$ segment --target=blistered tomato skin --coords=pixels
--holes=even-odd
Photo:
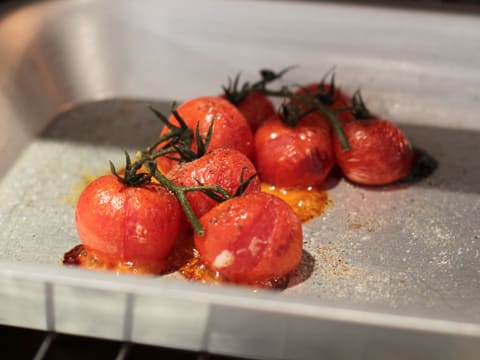
[[[178,107],[177,111],[186,123],[188,127],[195,131],[198,123],[200,133],[203,137],[207,136],[209,128],[213,121],[213,130],[210,143],[208,149],[213,150],[219,148],[232,148],[238,150],[252,160],[253,154],[253,135],[246,119],[237,108],[226,100],[219,97],[199,97],[185,102]],[[168,159],[165,156],[158,159],[159,168],[166,173],[171,169],[176,162]],[[174,124],[179,124],[172,114],[168,120]],[[169,131],[166,126],[161,133],[162,135]],[[193,148],[196,151],[196,144],[194,141]]]
[[[76,207],[75,220],[79,236],[85,248],[103,262],[114,264],[119,263],[130,263],[156,267],[169,253],[178,235],[182,210],[176,198],[169,192],[159,185],[154,184],[131,187],[124,184],[112,175],[105,175],[95,180],[87,186],[80,196]]]
[[[200,158],[190,162],[180,163],[173,167],[171,171],[167,174],[168,178],[177,185],[188,187],[201,185],[217,185],[225,189],[230,195],[234,194],[241,183],[242,177],[242,171],[244,181],[256,174],[256,170],[251,161],[244,155],[237,150],[225,148],[221,148],[209,152]],[[218,203],[203,193],[198,191],[187,193],[187,197],[192,208],[197,217],[200,217],[216,205]],[[257,175],[249,184],[244,193],[245,194],[255,191],[260,191],[260,182]]]
[[[234,198],[220,204],[204,215],[200,220],[205,232],[204,236],[195,235],[194,240],[202,260],[211,270],[219,272],[224,278],[232,282],[248,284],[269,280],[284,276],[297,267],[300,261],[302,252],[302,232],[301,223],[289,205],[282,200],[272,195],[261,192],[255,192],[247,195]]]
[[[275,110],[272,103],[267,96],[261,93],[257,92],[250,92],[240,103],[236,105],[239,111],[242,113],[249,124],[252,131],[254,133],[262,122],[275,114]]]
[[[314,186],[322,184],[330,172],[334,164],[333,144],[330,125],[326,122],[324,118],[316,113],[311,113],[305,117],[293,128],[287,126],[275,115],[264,122],[257,131],[254,138],[256,153],[255,163],[262,181],[275,186],[284,187]]]
[[[359,184],[370,185],[384,185],[389,184],[398,180],[409,174],[412,166],[413,156],[413,150],[411,145],[403,133],[393,124],[387,120],[375,119],[357,120],[344,124],[343,129],[348,140],[351,150],[347,151],[342,150],[341,145],[335,136],[334,145],[337,162],[345,176],[351,181]]]

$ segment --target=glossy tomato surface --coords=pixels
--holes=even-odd
[[[176,184],[186,187],[202,185],[217,185],[225,189],[230,195],[234,195],[241,182],[243,172],[243,181],[256,174],[256,169],[250,160],[245,155],[234,149],[224,148],[220,148],[207,153],[195,161],[176,164],[166,176]],[[197,217],[200,217],[217,204],[217,201],[198,191],[187,193],[187,197],[191,206]],[[249,184],[244,193],[245,194],[254,191],[260,191],[260,182],[257,175]]]
[[[250,92],[240,103],[236,105],[239,110],[244,116],[249,124],[252,131],[254,133],[261,123],[276,113],[272,103],[269,98],[265,95],[261,93],[257,92]]]
[[[219,97],[199,97],[185,102],[178,107],[177,111],[186,123],[188,127],[195,131],[198,123],[201,136],[206,137],[210,126],[213,122],[213,130],[210,143],[208,148],[210,151],[219,148],[232,148],[238,150],[249,158],[253,158],[253,135],[246,119],[237,108],[226,100]],[[165,157],[161,157],[158,161],[159,168],[167,173],[176,162],[170,160]],[[172,114],[168,120],[175,125],[179,123]],[[165,126],[161,133],[162,135],[169,131]],[[193,148],[196,151],[196,144],[194,141]]]
[[[230,281],[240,283],[252,283],[285,276],[299,264],[302,253],[302,232],[301,223],[289,205],[282,200],[272,195],[261,192],[254,192],[244,196],[236,197],[218,205],[203,216],[200,221],[205,231],[205,236],[195,235],[194,242],[203,262],[213,271],[217,271],[225,278]]]
[[[76,208],[75,219],[77,230],[81,240],[86,249],[102,261],[113,264],[129,262],[139,265],[157,267],[170,252],[179,232],[181,208],[175,197],[160,185],[152,184],[135,187],[127,186],[112,175],[105,175],[91,182],[80,195]]]
[[[376,119],[368,120],[356,120],[343,125],[343,129],[350,145],[351,150],[347,151],[342,150],[341,145],[335,136],[334,145],[337,162],[345,176],[353,182],[368,185],[383,185],[391,183],[409,174],[412,165],[413,157],[413,150],[411,145],[405,135],[392,123],[386,120]]]
[[[255,163],[262,182],[281,187],[301,187],[319,185],[325,180],[334,164],[334,156],[331,130],[330,126],[323,117],[316,113],[311,113],[305,117],[293,128],[287,126],[275,115],[264,122],[257,131],[254,138],[256,153]]]

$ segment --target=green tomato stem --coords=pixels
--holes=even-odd
[[[351,149],[348,141],[343,130],[340,122],[337,117],[335,112],[332,111],[322,103],[317,101],[318,102],[314,102],[314,106],[324,114],[327,118],[334,129],[335,132],[338,137],[341,146],[343,151],[348,151]]]
[[[214,186],[216,185],[208,186],[201,185],[199,186],[185,187],[184,186],[183,191],[187,192],[200,191],[206,194],[211,193],[220,194],[223,198],[219,199],[220,201],[224,201],[229,199],[232,197],[231,196],[225,189],[220,186]]]
[[[184,188],[177,186],[160,172],[157,167],[155,161],[148,161],[146,165],[148,169],[154,178],[161,184],[173,193],[179,202],[183,209],[185,213],[195,232],[200,236],[204,236],[204,230],[198,220],[186,196],[187,192],[192,190],[187,190],[190,188]]]
[[[288,88],[283,88],[277,91],[275,90],[264,89],[263,92],[264,94],[275,97],[282,97],[290,99],[290,101],[297,100],[305,101],[307,104],[311,104],[318,110],[324,114],[329,122],[332,126],[340,142],[343,151],[348,151],[351,149],[349,143],[343,130],[340,121],[338,120],[336,112],[330,109],[324,104],[320,101],[316,100],[311,96],[307,95],[300,95],[292,93]],[[310,112],[306,112],[303,116]]]
[[[181,125],[178,127],[168,122],[167,118],[153,108],[151,109],[163,123],[170,128],[170,131],[158,138],[155,142],[145,149],[137,153],[135,162],[132,163],[129,153],[125,152],[126,166],[125,171],[125,175],[122,177],[118,174],[112,162],[110,162],[111,172],[121,181],[129,186],[140,186],[150,181],[151,177],[153,177],[176,197],[185,213],[195,232],[200,236],[204,236],[204,231],[197,218],[187,198],[187,193],[193,191],[200,191],[216,201],[221,202],[229,199],[231,196],[227,191],[220,186],[203,186],[203,185],[188,187],[177,186],[157,169],[156,158],[173,153],[182,154],[183,147],[189,148],[192,144],[194,132],[186,126],[182,118],[172,109],[172,112]],[[212,132],[213,121],[205,139],[201,137],[197,126],[196,138],[197,144],[201,144],[202,148],[201,151],[205,152],[208,146]],[[172,139],[171,143],[158,150],[156,149],[162,142]],[[147,168],[148,173],[137,173],[143,165]],[[196,156],[201,154],[194,154]]]

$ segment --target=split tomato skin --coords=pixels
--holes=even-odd
[[[127,263],[154,268],[158,267],[170,252],[177,238],[179,230],[182,210],[177,200],[168,190],[157,184],[149,184],[138,186],[127,186],[113,175],[105,175],[91,182],[80,195],[75,212],[75,220],[78,234],[85,248],[103,262],[111,264]]]
[[[250,160],[243,154],[235,149],[225,148],[220,148],[212,151],[197,159],[190,162],[180,163],[174,166],[167,175],[170,180],[177,185],[188,187],[201,185],[217,185],[223,188],[232,196],[240,185],[243,171],[243,180],[247,180],[252,176],[256,174],[256,169]],[[200,191],[187,192],[187,198],[196,216],[199,218],[212,208],[218,204],[216,201]],[[256,175],[248,185],[244,193],[245,194],[256,191],[260,191],[260,181]]]
[[[243,114],[249,125],[254,134],[260,124],[268,118],[275,114],[275,110],[273,105],[269,98],[265,95],[261,93],[256,91],[252,91],[238,104],[236,106],[241,113]]]
[[[406,137],[401,130],[388,120],[380,119],[367,119],[363,120],[357,120],[343,124],[343,129],[351,148],[348,152],[343,150],[337,137],[335,137],[334,145],[337,162],[345,176],[352,182],[365,185],[385,185],[396,181],[408,175],[412,166],[414,152],[411,145]]]
[[[255,163],[262,181],[279,187],[300,187],[313,186],[322,184],[330,172],[334,164],[334,157],[331,127],[321,115],[315,112],[306,116],[293,128],[284,124],[277,115],[270,118],[263,123],[256,132],[254,137],[256,153]]]
[[[201,218],[200,222],[206,233],[202,236],[195,234],[194,242],[202,260],[210,270],[216,271],[227,280],[236,283],[251,284],[257,282],[266,281],[285,276],[299,265],[302,253],[302,232],[301,223],[289,205],[282,200],[272,195],[261,192],[256,192],[233,198],[216,206]]]
[[[213,150],[219,148],[232,148],[239,151],[251,159],[253,156],[253,135],[246,119],[236,107],[226,100],[219,97],[208,96],[191,99],[178,106],[177,111],[186,123],[188,127],[195,131],[198,123],[200,135],[206,137],[213,121],[213,127],[212,134],[208,149]],[[165,157],[159,157],[158,162],[160,169],[166,173],[171,169],[176,162]],[[176,118],[172,115],[168,120],[173,124],[178,125]],[[162,131],[160,135],[166,134],[169,130],[166,126]],[[194,141],[192,148],[196,151],[196,142]]]

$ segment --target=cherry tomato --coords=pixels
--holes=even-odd
[[[251,92],[236,106],[238,109],[244,116],[249,124],[252,131],[254,133],[260,124],[265,120],[275,114],[275,110],[272,103],[267,96],[259,92],[255,91]]]
[[[331,130],[330,126],[320,114],[316,112],[306,116],[293,128],[285,125],[276,114],[267,120],[258,128],[254,138],[256,153],[256,166],[262,181],[280,187],[301,187],[319,185],[325,180],[334,164],[334,157]]]
[[[195,245],[203,262],[213,271],[217,271],[225,278],[230,281],[240,283],[251,283],[269,280],[287,275],[299,264],[302,252],[302,232],[301,223],[289,205],[275,196],[261,192],[253,192],[246,195],[233,198],[218,205],[203,216],[200,221],[205,231],[204,236],[194,235]]]
[[[198,123],[200,135],[206,138],[209,128],[213,121],[213,127],[211,139],[208,149],[213,150],[219,148],[232,148],[238,150],[249,158],[253,158],[253,137],[252,132],[245,118],[236,107],[226,100],[219,97],[199,97],[188,101],[180,105],[177,110],[180,115],[186,123],[188,127],[195,131]],[[159,166],[165,173],[169,171],[176,162],[168,159],[167,157],[160,157],[158,161]],[[172,123],[178,125],[178,122],[173,115],[168,119]],[[161,133],[162,135],[170,131],[165,127]],[[196,148],[196,142],[192,146],[195,151]]]
[[[335,154],[337,162],[345,176],[353,182],[368,185],[383,185],[391,183],[409,174],[412,165],[413,157],[413,150],[408,140],[402,132],[392,123],[386,120],[373,119],[357,120],[343,124],[343,129],[349,143],[351,150],[347,151],[342,150],[337,137],[335,137],[334,144]]]
[[[326,96],[328,105],[332,106],[334,108],[339,108],[349,106],[351,102],[350,99],[339,87],[335,86],[332,91],[332,85],[329,83],[320,83],[311,83],[301,87],[296,93],[300,95],[309,94],[313,94],[317,93],[322,89],[321,93],[328,95],[332,92],[331,96]]]
[[[201,185],[218,185],[227,191],[232,196],[240,185],[242,177],[244,181],[256,174],[256,169],[248,158],[237,150],[226,148],[220,148],[209,152],[200,158],[190,162],[180,163],[173,167],[167,175],[168,178],[177,185],[188,187]],[[217,205],[217,202],[200,191],[195,191],[187,193],[187,198],[194,212],[198,218]],[[244,194],[254,191],[260,191],[260,182],[256,176],[248,185]]]
[[[301,87],[295,94],[300,95],[315,94],[322,93],[327,95],[319,97],[320,101],[326,105],[332,110],[336,110],[347,107],[351,105],[351,100],[340,88],[335,86],[332,92],[332,84],[327,83],[312,83]],[[337,117],[342,123],[354,120],[353,116],[349,110],[345,110],[340,112]],[[297,105],[302,101],[296,100]]]
[[[103,262],[113,264],[130,262],[136,265],[158,268],[169,253],[173,246],[179,231],[182,210],[177,200],[169,191],[157,184],[149,184],[138,186],[127,186],[113,175],[105,175],[91,182],[80,195],[76,209],[75,220],[78,233],[85,248]]]

